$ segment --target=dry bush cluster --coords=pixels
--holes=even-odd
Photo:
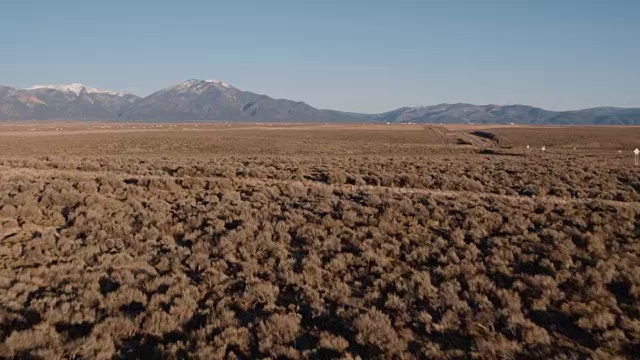
[[[137,154],[147,157],[162,155],[190,155],[197,154],[257,156],[262,154],[285,155],[362,155],[366,154],[413,155],[458,154],[462,150],[449,146],[453,142],[431,127],[420,127],[416,129],[374,128],[360,125],[353,128],[336,129],[332,128],[326,129],[317,126],[272,128],[248,127],[232,127],[228,129],[208,129],[191,127],[188,131],[175,130],[171,131],[158,130],[140,131],[71,131],[67,133],[61,132],[29,132],[17,135],[0,131],[0,155],[36,156],[41,154],[78,155],[94,156],[98,154],[124,155]]]
[[[88,172],[124,173],[134,175],[144,175],[211,178],[217,177],[253,179],[310,181],[335,185],[373,186],[474,192],[526,197],[549,196],[566,198],[597,199],[621,201],[640,201],[640,179],[635,168],[627,165],[600,163],[594,166],[594,158],[575,155],[545,156],[510,153],[503,150],[481,150],[477,152],[497,155],[481,156],[469,154],[464,157],[396,156],[318,156],[310,157],[254,156],[232,156],[191,159],[180,161],[167,157],[151,160],[144,157],[123,158],[67,157],[46,156],[27,158],[0,158],[0,166],[54,170],[70,170]]]
[[[591,167],[584,158],[571,158],[577,167],[567,165],[569,157],[549,158],[502,156],[474,156],[464,159],[416,156],[349,155],[296,157],[272,155],[250,156],[242,154],[212,157],[114,156],[109,155],[0,157],[0,358],[98,358],[103,359],[160,358],[241,359],[264,358],[422,359],[429,358],[632,358],[640,353],[640,219],[638,171],[603,162]],[[538,187],[533,193],[523,193],[522,187]]]

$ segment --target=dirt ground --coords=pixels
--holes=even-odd
[[[39,359],[125,359],[148,358],[244,359],[265,358],[295,359],[560,358],[636,358],[640,351],[640,169],[634,165],[632,150],[640,146],[640,127],[535,127],[521,126],[261,124],[125,124],[63,122],[0,123],[0,358]]]

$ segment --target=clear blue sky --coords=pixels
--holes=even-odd
[[[130,91],[141,95],[192,78],[222,80],[239,88],[278,97],[304,101],[317,107],[351,111],[380,112],[403,106],[428,105],[445,102],[493,103],[502,104],[523,103],[556,110],[608,105],[615,106],[640,106],[640,0],[465,1],[301,0],[152,1],[140,0],[2,0],[0,11],[0,84],[21,87],[39,84],[80,82],[98,88]]]

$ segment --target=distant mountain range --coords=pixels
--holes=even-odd
[[[0,86],[0,120],[48,120],[59,119],[82,120],[102,120],[117,119],[118,115],[130,107],[141,98],[127,92],[105,91],[99,90],[79,84],[70,85],[39,85],[26,89],[22,89]]]
[[[96,120],[119,121],[217,121],[240,122],[308,122],[312,123],[341,122],[416,123],[566,124],[597,124],[640,125],[640,108],[623,108],[603,107],[572,111],[550,111],[526,105],[497,105],[445,104],[415,107],[405,107],[381,114],[364,114],[318,109],[303,102],[275,98],[241,90],[217,80],[189,80],[179,84],[163,89],[143,98],[127,92],[98,90],[81,84],[59,85],[37,85],[27,89],[0,86],[0,120]]]

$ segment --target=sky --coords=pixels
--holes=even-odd
[[[320,108],[373,113],[387,111],[400,107],[463,102],[477,104],[527,104],[553,110],[566,110],[600,106],[640,106],[640,1],[545,0],[441,1],[415,0],[297,0],[156,1],[22,0],[1,0],[0,23],[0,85],[27,87],[37,84],[64,84],[76,82],[106,90],[125,90],[142,95],[191,79],[218,79],[243,90],[305,102]]]

